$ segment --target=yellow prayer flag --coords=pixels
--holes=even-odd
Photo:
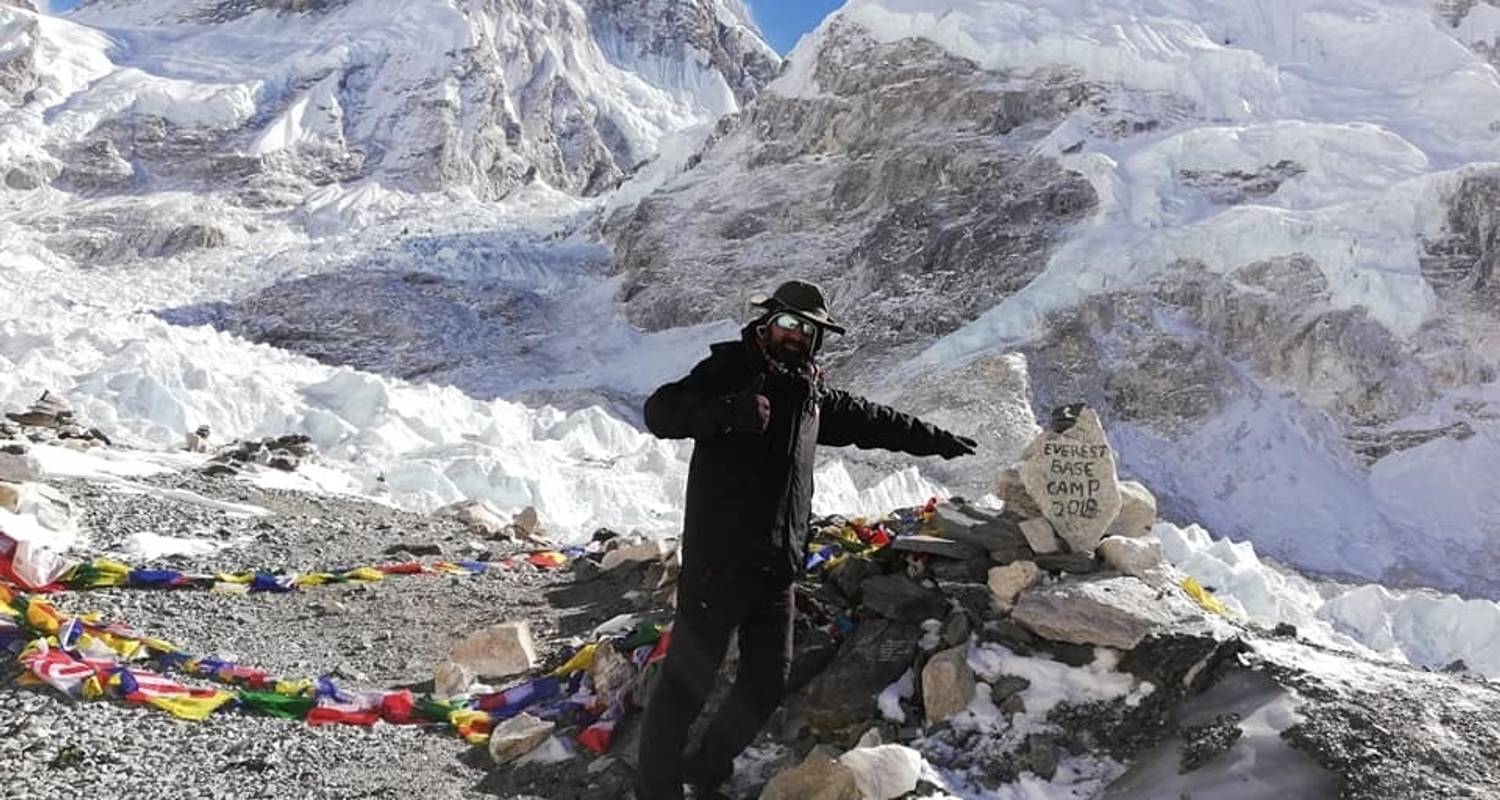
[[[1182,587],[1190,597],[1206,610],[1224,616],[1229,616],[1229,610],[1226,605],[1206,589],[1195,579],[1195,578],[1188,576],[1182,582]]]
[[[219,691],[207,696],[184,696],[152,697],[148,699],[149,704],[168,713],[177,718],[200,722],[233,698],[228,692]]]

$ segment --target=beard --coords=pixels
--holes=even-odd
[[[810,360],[810,343],[799,340],[786,339],[772,344],[769,348],[771,355],[783,363],[793,366],[799,366],[806,363]]]

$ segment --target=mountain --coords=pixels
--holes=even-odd
[[[1487,563],[1500,495],[1484,477],[1495,463],[1493,249],[1496,136],[1475,109],[1494,99],[1500,10],[1490,4],[1369,0],[1332,12],[1261,2],[1075,8],[1073,4],[850,2],[780,65],[737,3],[159,3],[90,2],[64,20],[5,6],[0,218],[6,264],[2,397],[15,406],[58,387],[115,435],[166,445],[203,422],[230,436],[307,431],[369,483],[388,470],[397,499],[423,509],[475,495],[512,509],[533,502],[584,530],[613,518],[661,531],[675,524],[686,452],[632,429],[641,395],[695,362],[707,341],[733,334],[748,294],[794,274],[824,281],[855,331],[826,352],[836,381],[982,437],[985,457],[890,475],[910,462],[864,453],[829,454],[823,494],[828,503],[911,502],[943,489],[978,497],[1052,404],[1085,398],[1103,411],[1129,472],[1154,486],[1169,517],[1259,545],[1264,553],[1315,573],[1496,595]],[[1395,42],[1421,57],[1399,66],[1372,55]]]
[[[1500,595],[1492,571],[1500,495],[1488,476],[1499,461],[1494,206],[1500,184],[1498,121],[1474,109],[1500,107],[1500,78],[1493,64],[1500,9],[1490,4],[1365,0],[1334,9],[1277,2],[1039,4],[984,0],[954,4],[852,0],[790,54],[787,70],[655,192],[605,223],[629,319],[649,329],[734,315],[746,288],[801,274],[827,283],[856,332],[830,351],[836,375],[862,389],[981,433],[992,466],[1012,459],[1035,409],[1083,399],[1102,409],[1133,473],[1163,491],[1167,514],[1261,546],[1267,553],[1316,572]],[[987,469],[935,473],[960,492],[984,492]]]
[[[354,684],[421,686],[456,635],[508,615],[537,617],[546,658],[561,657],[597,624],[653,599],[667,569],[596,575],[609,532],[667,537],[679,531],[690,443],[655,439],[637,426],[641,397],[739,329],[748,295],[794,275],[823,281],[851,332],[824,353],[834,381],[982,439],[982,456],[946,463],[830,450],[819,464],[816,514],[875,515],[956,493],[981,501],[1054,405],[1085,399],[1101,412],[1125,472],[1153,489],[1166,519],[1153,530],[1171,568],[1149,592],[1108,572],[1041,583],[1036,592],[1121,585],[1142,618],[1183,602],[1186,575],[1205,586],[1187,619],[1234,626],[1235,640],[1203,640],[1192,626],[1127,653],[1062,637],[1032,652],[992,604],[986,553],[933,570],[944,624],[903,623],[910,675],[843,692],[882,701],[858,722],[920,749],[927,796],[1112,796],[1267,796],[1241,766],[1278,779],[1283,795],[1446,797],[1491,787],[1493,678],[1500,675],[1500,585],[1489,569],[1500,508],[1494,302],[1500,6],[1469,0],[1007,2],[1003,0],[852,0],[781,62],[737,0],[141,0],[96,0],[63,18],[37,14],[26,0],[0,2],[0,407],[19,411],[51,389],[91,437],[36,441],[16,425],[0,431],[32,450],[0,459],[7,469],[38,467],[0,519],[46,558],[112,556],[210,575],[247,568],[314,570],[428,554],[493,560],[496,582],[471,595],[434,576],[414,595],[397,580],[265,597],[105,590],[89,597],[111,615],[212,653],[234,623],[255,628],[239,655],[293,676],[333,670]],[[164,776],[208,782],[247,768],[306,791],[305,763],[335,764],[317,783],[334,794],[389,791],[393,773],[428,792],[612,796],[600,781],[629,771],[618,762],[578,759],[489,772],[447,737],[337,739],[294,726],[286,748],[259,749],[261,720],[219,728],[142,726],[138,710],[0,689],[0,725],[43,791],[104,770],[152,793]],[[867,659],[848,623],[883,628],[835,582],[809,581],[800,656],[859,671]],[[592,545],[572,572],[427,513],[462,499],[488,500],[502,518],[534,506],[559,547]],[[917,672],[974,633],[971,651],[939,662],[982,682],[960,725],[917,725]],[[309,456],[292,471],[227,466],[183,449],[184,434],[206,424],[213,444],[303,434]],[[747,788],[810,742],[789,723],[748,758]],[[879,578],[934,599],[911,579],[933,559],[883,558]],[[330,644],[349,609],[380,624]],[[91,757],[107,739],[125,763]],[[211,753],[182,773],[181,752]]]

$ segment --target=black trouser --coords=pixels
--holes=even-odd
[[[689,780],[702,786],[716,786],[732,777],[734,758],[750,744],[781,701],[793,653],[793,591],[790,579],[767,572],[746,574],[696,573],[684,572],[679,581],[677,612],[661,677],[650,698],[643,725],[637,780],[639,793],[650,800],[675,800],[682,797],[683,770],[682,759],[688,732],[708,698],[727,649],[731,633],[738,629],[739,661],[733,688],[706,733]]]

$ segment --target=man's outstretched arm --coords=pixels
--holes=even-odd
[[[976,441],[955,434],[910,415],[840,390],[826,390],[820,408],[822,418],[819,430],[819,444],[831,446],[856,446],[868,449],[879,448],[921,456],[938,455],[949,459],[975,453]]]
[[[696,365],[692,371],[682,379],[661,386],[645,401],[644,418],[648,431],[661,438],[675,439],[688,438],[701,439],[722,435],[730,429],[726,402],[728,390],[723,386],[723,368],[717,356],[712,355]]]

